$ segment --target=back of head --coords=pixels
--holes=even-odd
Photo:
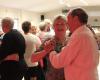
[[[41,31],[45,31],[46,29],[46,24],[43,20],[43,22],[40,22],[39,27]]]
[[[26,21],[22,23],[22,30],[25,32],[23,33],[28,33],[30,31],[31,27],[31,22],[27,21]]]
[[[9,17],[4,17],[6,18],[2,19],[2,23],[1,21],[2,27],[4,30],[3,30],[5,33],[12,29],[14,25],[14,23],[13,19],[12,19]]]
[[[52,25],[52,23],[49,19],[45,19],[44,21],[47,25],[48,24]]]
[[[74,18],[74,16],[78,16],[78,18],[80,22],[80,23],[85,24],[87,24],[88,20],[88,16],[86,12],[84,12],[86,11],[80,8],[75,8],[77,9],[73,9],[71,12],[71,14]]]

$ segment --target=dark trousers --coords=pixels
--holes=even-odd
[[[0,63],[0,80],[22,80],[23,75],[22,70],[20,66],[19,62],[11,60],[7,60],[9,61],[4,61]]]
[[[28,70],[28,76],[31,78],[29,80],[32,78],[30,77],[36,77],[37,79],[38,80],[45,80],[45,75],[43,69],[39,66],[35,66],[37,67],[29,67]]]
[[[22,73],[23,75],[25,80],[30,80],[28,74],[28,68],[26,63],[24,59],[22,57],[19,61],[20,67],[21,65]]]

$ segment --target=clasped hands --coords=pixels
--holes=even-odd
[[[45,51],[48,53],[49,53],[54,50],[56,42],[54,41],[56,40],[49,40],[45,42],[43,46]]]

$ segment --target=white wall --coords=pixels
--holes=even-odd
[[[38,13],[28,11],[22,10],[17,9],[7,8],[0,7],[0,18],[9,17],[10,17],[14,19],[18,19],[18,24],[19,22],[18,27],[18,29],[21,29],[21,25],[23,21],[28,20],[32,22],[32,24],[33,24],[37,25],[40,21],[40,14]]]
[[[18,19],[18,24],[19,22],[18,27],[20,29],[21,29],[21,25],[23,21],[28,20],[32,22],[32,24],[38,25],[40,21],[40,15],[43,13],[39,14],[41,13],[37,13],[29,11],[22,10],[9,8],[0,7],[0,18],[9,17],[16,19]],[[93,9],[87,11],[87,12],[89,15],[89,24],[96,26],[100,26],[100,10],[99,9],[95,11],[95,9],[91,10]],[[58,10],[54,10],[49,12],[44,13],[45,17],[46,18],[51,20],[52,22],[53,20],[55,15],[62,14],[62,9],[56,9]],[[95,19],[99,20],[96,22]]]
[[[53,21],[54,17],[55,16],[59,14],[62,14],[62,11],[58,9],[56,10],[54,10],[46,13],[45,16],[46,19],[51,19],[49,20]]]
[[[98,10],[94,11],[96,10],[91,10],[87,11],[87,12],[89,16],[89,18],[88,23],[92,25],[93,26],[100,26],[100,10],[96,11]],[[48,12],[45,14],[45,18],[50,19],[52,22],[53,20],[55,15],[60,14],[62,14],[62,10],[60,9],[56,10],[55,10]],[[98,21],[95,21],[96,18]]]
[[[89,21],[87,22],[93,26],[100,26],[100,10],[98,11],[92,11],[88,12],[89,16]]]

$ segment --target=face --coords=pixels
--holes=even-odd
[[[78,16],[74,16],[74,17],[70,14],[72,13],[69,13],[67,18],[68,22],[67,20],[69,28],[69,29],[72,34],[77,28],[81,26],[81,24],[78,18]]]
[[[2,23],[2,29],[4,33],[6,33],[10,31],[10,30],[7,23]]]
[[[69,13],[67,17],[67,23],[70,31],[72,32],[73,30],[73,25],[74,27],[73,20],[73,16],[72,18],[71,13]]]
[[[31,31],[33,34],[36,34],[37,30],[34,26],[33,28],[32,26]]]
[[[66,35],[67,25],[66,21],[60,18],[60,19],[55,20],[54,24],[53,27],[54,25],[55,36],[62,37]]]

